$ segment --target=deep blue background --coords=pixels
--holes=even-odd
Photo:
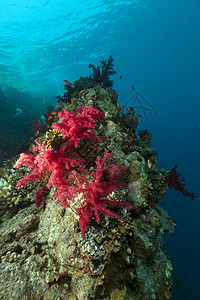
[[[159,155],[159,168],[171,169],[175,164],[179,166],[179,170],[187,181],[188,190],[193,191],[197,194],[197,199],[191,202],[177,192],[168,192],[161,204],[178,223],[174,237],[167,236],[166,245],[174,267],[174,275],[173,299],[188,299],[195,300],[199,298],[199,291],[200,215],[199,197],[200,193],[199,175],[200,165],[199,155],[200,151],[200,31],[200,2],[195,0],[109,1],[81,1],[77,0],[61,1],[32,0],[28,1],[22,0],[8,0],[0,6],[0,85],[1,89],[0,98],[0,138],[3,143],[0,149],[0,160],[6,153],[6,145],[19,144],[22,138],[28,136],[27,127],[30,117],[35,116],[39,117],[44,109],[55,101],[54,97],[63,92],[63,78],[72,81],[91,73],[87,66],[90,62],[97,65],[99,60],[106,59],[111,53],[115,60],[115,68],[118,73],[114,78],[115,82],[114,88],[119,92],[119,102],[122,106],[133,94],[129,86],[134,85],[135,89],[134,93],[140,93],[149,103],[155,107],[157,112],[156,116],[149,114],[148,119],[143,118],[140,124],[140,129],[148,128],[152,133],[153,146]],[[17,114],[18,109],[22,109],[21,113]],[[123,79],[118,80],[121,74]]]

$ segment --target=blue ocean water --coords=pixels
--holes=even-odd
[[[192,202],[177,192],[168,191],[161,204],[178,223],[174,236],[166,236],[166,247],[174,267],[173,277],[174,281],[172,299],[199,299],[200,239],[200,197],[199,173],[200,167],[200,83],[200,2],[196,0],[115,0],[66,0],[7,0],[1,1],[0,9],[0,163],[15,152],[22,139],[30,136],[28,129],[29,120],[33,116],[39,117],[48,105],[56,104],[56,96],[64,92],[63,78],[72,81],[91,74],[88,63],[98,64],[99,60],[107,59],[111,54],[115,60],[115,70],[119,73],[113,77],[114,87],[119,94],[119,102],[121,106],[134,104],[143,116],[139,126],[143,129],[148,128],[152,134],[154,149],[159,153],[159,168],[170,169],[176,165],[186,181],[188,190],[196,192],[197,198]],[[134,92],[130,89],[131,84],[135,87]]]

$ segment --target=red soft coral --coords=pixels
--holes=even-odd
[[[117,219],[120,217],[107,207],[125,207],[131,210],[131,205],[124,201],[119,200],[115,194],[111,195],[114,190],[120,192],[120,186],[125,186],[119,179],[119,174],[124,171],[127,167],[121,169],[109,161],[113,154],[108,151],[105,152],[103,157],[98,156],[96,162],[96,170],[89,174],[88,170],[85,166],[85,160],[79,157],[77,148],[82,138],[90,139],[95,143],[101,139],[95,133],[94,129],[96,125],[95,121],[104,120],[104,113],[92,107],[88,108],[84,106],[80,106],[77,113],[73,113],[66,110],[58,115],[63,119],[61,123],[53,124],[54,129],[61,131],[64,139],[68,138],[67,143],[62,145],[59,149],[55,150],[40,141],[35,141],[36,145],[33,146],[34,155],[30,155],[22,153],[13,167],[19,168],[22,164],[32,169],[32,173],[28,174],[18,181],[17,187],[21,188],[22,185],[26,185],[28,180],[36,184],[47,181],[47,184],[38,190],[36,194],[36,206],[38,207],[44,199],[52,186],[56,186],[56,190],[55,195],[59,204],[64,207],[70,207],[74,201],[76,202],[73,208],[79,217],[79,224],[83,238],[85,236],[85,232],[92,217],[94,215],[97,223],[100,224],[100,213],[106,214]]]
[[[58,115],[59,118],[63,118],[63,120],[59,123],[55,123],[52,125],[54,129],[58,130],[56,131],[61,131],[63,135],[63,139],[68,138],[69,138],[68,144],[68,147],[73,148],[77,148],[80,142],[81,138],[85,138],[90,139],[92,140],[94,145],[97,141],[100,141],[100,139],[95,133],[94,129],[96,125],[95,121],[104,120],[105,120],[104,115],[105,117],[105,114],[91,106],[88,109],[84,106],[79,106],[77,113],[66,110],[64,112],[60,112]]]
[[[84,186],[79,191],[83,193],[85,201],[84,201],[79,209],[77,209],[77,215],[79,215],[79,224],[83,238],[88,228],[88,224],[94,213],[96,221],[99,225],[100,221],[100,217],[99,213],[107,214],[119,220],[119,216],[107,207],[118,207],[120,208],[125,207],[129,210],[133,208],[130,204],[125,201],[121,201],[115,194],[111,195],[112,191],[117,191],[120,195],[120,187],[127,187],[126,184],[122,183],[118,176],[128,168],[126,167],[119,169],[115,164],[109,163],[109,159],[115,154],[106,151],[103,158],[97,156],[96,164],[97,166],[96,171],[91,173],[91,181],[85,181]],[[108,177],[107,179],[103,178],[107,175]],[[110,201],[108,197],[108,196],[110,196]]]
[[[25,186],[27,182],[28,181],[33,182],[37,184],[39,179],[42,179],[42,177],[50,172],[51,159],[53,156],[52,154],[53,150],[49,147],[48,149],[42,142],[35,140],[36,145],[33,145],[33,152],[38,152],[38,154],[31,155],[29,154],[21,153],[19,158],[16,162],[13,167],[18,168],[22,165],[28,166],[28,168],[33,169],[32,173],[25,175],[22,179],[18,181],[17,186],[19,189],[22,185]]]
[[[181,174],[177,172],[177,166],[178,168],[177,164],[175,167],[171,169],[165,178],[165,181],[168,185],[171,190],[172,188],[176,191],[180,191],[185,197],[188,197],[192,199],[193,201],[196,198],[195,193],[191,192],[188,192],[185,186],[185,180],[186,179],[182,178]]]

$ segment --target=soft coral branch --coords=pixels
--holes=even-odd
[[[127,169],[126,167],[120,169],[114,164],[109,163],[109,159],[113,156],[113,153],[106,151],[103,158],[97,156],[96,164],[97,166],[96,171],[91,173],[92,181],[88,182],[87,180],[83,188],[80,189],[80,192],[82,192],[85,200],[82,205],[77,211],[77,213],[79,216],[79,222],[82,235],[84,238],[87,228],[88,224],[93,215],[94,215],[97,223],[100,224],[100,213],[108,215],[117,219],[120,219],[120,216],[107,207],[117,207],[121,208],[124,207],[129,210],[133,208],[130,203],[120,200],[115,194],[110,201],[108,197],[113,191],[117,191],[120,195],[120,187],[126,187],[126,184],[122,183],[119,179],[119,175]],[[106,181],[104,177],[106,171],[109,177]]]
[[[63,136],[63,139],[69,138],[68,144],[68,147],[73,148],[77,148],[80,142],[81,138],[85,138],[90,139],[92,140],[94,145],[97,141],[100,141],[100,139],[95,133],[94,129],[96,125],[95,121],[97,121],[101,120],[101,121],[105,120],[104,115],[105,117],[105,114],[91,106],[88,109],[84,106],[80,106],[76,113],[66,110],[64,112],[60,112],[58,115],[59,118],[63,118],[61,122],[62,123],[55,123],[53,124],[53,128],[57,130],[62,132]]]
[[[120,187],[125,185],[119,180],[119,176],[126,168],[119,168],[113,163],[108,162],[114,154],[106,151],[103,157],[98,156],[96,160],[96,168],[91,174],[85,166],[85,160],[79,157],[77,149],[82,138],[92,140],[94,144],[101,139],[96,135],[94,129],[97,121],[105,121],[104,117],[104,113],[92,107],[87,108],[84,106],[80,106],[77,112],[70,112],[66,110],[59,113],[59,117],[64,119],[59,123],[53,124],[54,129],[62,132],[63,138],[63,145],[58,149],[54,149],[46,144],[36,140],[33,149],[34,155],[22,153],[14,166],[17,168],[24,164],[33,171],[18,181],[17,187],[25,186],[28,181],[34,182],[35,184],[42,183],[45,185],[36,192],[36,206],[38,207],[45,198],[52,186],[56,186],[56,190],[55,195],[59,204],[64,207],[69,207],[73,204],[73,208],[79,219],[79,224],[83,238],[93,215],[98,225],[100,222],[100,213],[108,215],[117,219],[120,217],[108,207],[115,207],[131,209],[131,205],[125,201],[121,201],[117,196],[110,196],[113,191],[117,191],[120,195]]]
[[[171,169],[168,174],[165,178],[165,180],[171,190],[172,188],[176,191],[180,191],[183,195],[192,199],[193,201],[195,198],[196,197],[194,193],[188,192],[185,186],[185,181],[182,177],[180,173],[177,172],[177,166],[178,168],[177,164],[175,167]]]

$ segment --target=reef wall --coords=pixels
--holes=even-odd
[[[117,92],[97,82],[87,89],[87,79],[81,78],[74,86],[77,92],[71,101],[64,102],[55,126],[37,138],[41,146],[28,154],[19,169],[13,168],[16,158],[7,162],[0,171],[0,299],[6,299],[122,299],[170,299],[172,265],[169,258],[163,247],[164,232],[173,233],[174,227],[168,214],[157,204],[164,196],[168,187],[165,178],[167,171],[157,169],[157,154],[151,146],[151,135],[146,129],[137,133],[138,116],[132,107],[125,113],[117,102]],[[70,179],[70,185],[61,193],[61,178],[56,186],[56,175],[52,178],[53,169],[49,164],[48,154],[54,163],[60,164],[61,148],[65,157],[61,162],[69,163],[68,159],[73,153],[76,164],[61,172],[63,186]],[[79,139],[79,131],[74,131],[72,136],[67,124],[73,124],[80,106],[85,107],[79,114],[86,124],[90,124],[91,128],[83,130]],[[84,112],[91,107],[104,113],[104,120],[100,118],[92,123],[92,115]],[[37,208],[35,204],[35,197],[38,187],[44,191],[44,187],[49,189],[45,197],[39,198]],[[113,154],[106,161],[105,156],[106,150]],[[28,175],[20,185],[16,188],[17,182]],[[38,171],[35,180],[31,174],[34,170]],[[46,165],[41,167],[43,157],[45,157]],[[64,126],[64,111],[68,119]],[[119,172],[119,182],[116,176],[118,170],[124,170]],[[121,186],[113,190],[117,182]],[[72,198],[66,200],[65,193]],[[92,202],[89,195],[95,195]],[[55,130],[63,126],[65,130]],[[76,134],[78,142],[74,144]],[[36,158],[39,162],[36,169]]]

